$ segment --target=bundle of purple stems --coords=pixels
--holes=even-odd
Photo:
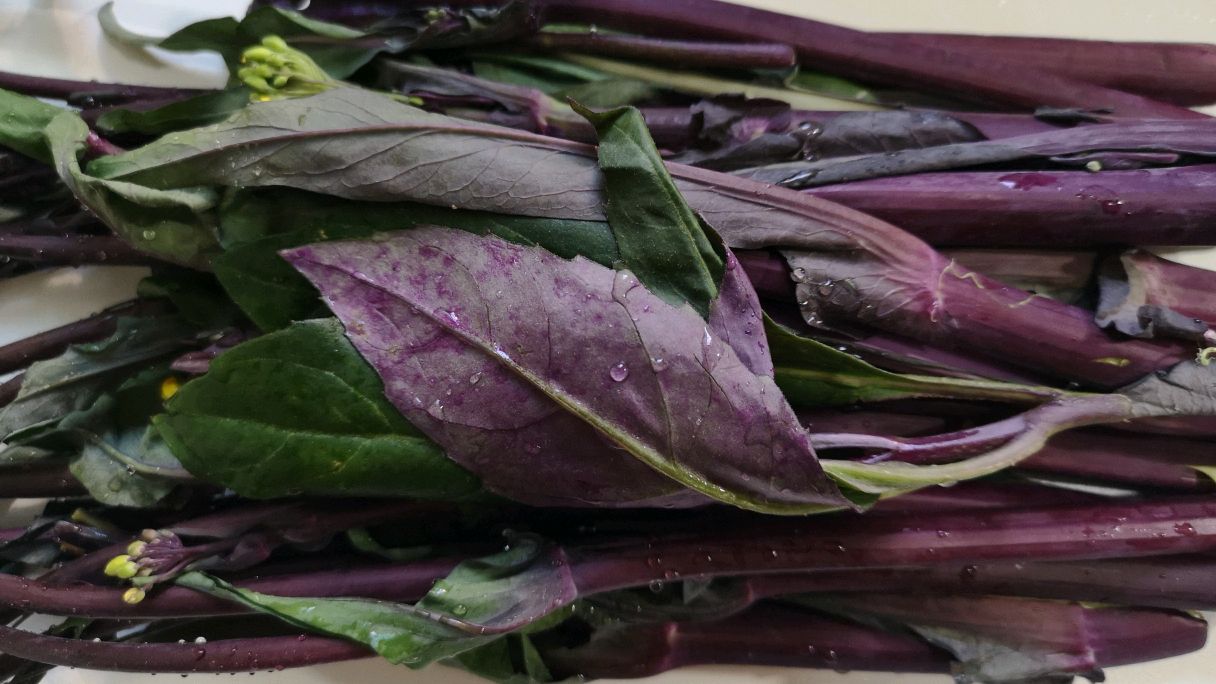
[[[622,78],[663,77],[677,79],[635,102],[676,186],[730,247],[768,317],[892,374],[1013,383],[1025,390],[922,393],[838,407],[793,404],[817,452],[862,464],[942,465],[1026,443],[1027,456],[984,479],[881,497],[864,508],[803,517],[770,516],[713,503],[683,510],[537,508],[501,499],[461,503],[296,494],[261,503],[180,467],[138,465],[139,475],[171,484],[177,493],[139,510],[97,501],[73,458],[0,451],[0,496],[55,500],[30,528],[0,530],[1,681],[32,682],[50,666],[149,672],[232,672],[304,666],[387,653],[342,631],[293,622],[291,608],[258,610],[247,594],[304,599],[362,598],[398,605],[468,635],[528,633],[526,653],[544,663],[548,680],[645,676],[694,664],[731,664],[940,673],[1000,682],[962,656],[963,635],[991,653],[1012,643],[1051,674],[1092,674],[1104,667],[1168,657],[1201,648],[1207,625],[1191,611],[1216,609],[1215,419],[1206,411],[1143,413],[1104,399],[1151,378],[1177,385],[1177,370],[1216,345],[1216,274],[1154,256],[1145,246],[1208,246],[1216,239],[1216,122],[1186,107],[1216,102],[1216,47],[1195,45],[864,32],[707,0],[535,0],[521,26],[458,45],[376,56],[346,78],[474,127],[501,126],[511,140],[594,160],[598,127],[534,85],[497,81],[469,66],[480,59],[516,65],[544,57]],[[145,248],[86,203],[48,160],[0,147],[0,204],[26,207],[0,224],[0,278],[80,264],[149,265],[159,274],[188,272],[181,261]],[[82,145],[83,161],[117,157],[153,141],[152,133],[106,127],[116,111],[152,112],[216,92],[0,75],[0,89],[67,102],[92,127]],[[0,348],[0,409],[18,401],[30,367],[119,334],[126,320],[158,320],[193,305],[158,292]],[[504,529],[510,546],[533,545],[525,591],[543,592],[550,606],[510,605],[482,622],[436,612],[436,583],[502,548]],[[862,84],[875,111],[839,111],[689,89],[688,73],[743,82],[801,67]],[[292,46],[358,40],[381,49],[395,22],[438,4],[429,21],[463,21],[470,2],[314,2],[305,15],[364,32],[360,38],[309,37]],[[767,210],[765,228],[829,226],[852,241],[829,256],[716,223],[703,189]],[[266,326],[226,319],[222,333],[177,340],[154,358],[184,383]],[[877,270],[920,288],[893,305],[855,286]],[[76,618],[43,635],[18,628],[30,613]],[[216,619],[254,613],[247,622]]]

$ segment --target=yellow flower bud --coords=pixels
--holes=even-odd
[[[160,387],[160,393],[162,401],[166,401],[173,397],[176,394],[180,388],[181,384],[177,377],[173,376],[168,376],[163,381]]]
[[[134,562],[132,562],[129,555],[123,554],[111,559],[105,566],[104,571],[105,575],[122,579],[128,579],[135,576],[139,568]]]
[[[255,61],[266,61],[275,56],[275,53],[263,46],[256,46],[246,49],[242,54],[241,62],[244,63]]]
[[[146,548],[147,543],[143,541],[138,540],[132,542],[127,548],[127,553],[131,556],[138,556],[142,554]]]
[[[146,597],[146,592],[142,589],[135,587],[133,587],[124,592],[122,598],[125,603],[133,605],[141,602]]]
[[[276,50],[286,50],[288,46],[284,39],[276,35],[268,35],[262,39],[261,44],[266,47]]]

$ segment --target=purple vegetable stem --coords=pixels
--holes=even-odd
[[[126,619],[171,619],[183,617],[199,617],[247,613],[248,609],[238,604],[180,587],[169,586],[152,591],[145,600],[133,605],[122,601],[123,589],[108,586],[47,584],[13,575],[0,575],[0,604],[23,611],[68,616]],[[239,587],[277,596],[322,597],[354,596],[392,601],[413,602],[424,596],[436,580],[446,575],[462,558],[439,558],[402,564],[381,564],[285,575],[273,575],[235,581]]]
[[[136,250],[116,236],[72,235],[12,235],[0,234],[0,255],[22,260],[47,264],[79,265],[89,263],[104,263],[114,265],[146,265],[158,262],[153,258]]]
[[[79,496],[86,493],[85,489],[70,472],[65,461],[56,460],[46,463],[39,462],[33,464],[16,466],[0,469],[0,499],[25,498],[49,498]]]
[[[12,402],[18,394],[25,374],[21,373],[0,383],[0,409]]]
[[[1011,246],[1084,247],[1120,244],[1204,245],[1216,243],[1216,164],[1167,168],[1093,173],[1082,171],[1020,172],[964,172],[930,173],[828,185],[804,191],[892,222],[936,246],[1005,247]]]
[[[681,667],[700,665],[755,665],[863,671],[949,673],[951,660],[947,653],[912,636],[887,632],[820,615],[792,606],[762,605],[722,620],[660,623],[630,625],[593,638],[588,644],[572,649],[542,650],[543,658],[558,677],[617,678],[647,677]]]
[[[80,81],[42,77],[4,72],[0,72],[0,88],[21,93],[26,95],[61,99],[86,100],[81,104],[98,103],[102,102],[113,105],[149,98],[171,98],[179,99],[199,94],[206,91],[193,89],[106,83],[91,81]]]
[[[1062,107],[1111,108],[1119,115],[1152,118],[1204,118],[1201,113],[1028,68],[1023,65],[982,57],[964,56],[911,40],[902,40],[768,11],[707,0],[671,0],[660,3],[649,0],[542,0],[545,20],[589,23],[654,35],[712,37],[782,43],[795,48],[802,63],[844,75],[956,96],[963,94],[978,100],[1030,109],[1046,105]]]
[[[949,512],[918,515],[913,521],[903,516],[845,516],[804,520],[766,519],[735,527],[720,526],[711,533],[672,535],[659,540],[570,549],[574,581],[583,595],[680,578],[802,571],[810,569],[851,568],[855,569],[1006,560],[1076,560],[1159,555],[1206,551],[1216,548],[1216,503],[1206,497],[1161,502],[1119,503],[1040,509]]]
[[[1128,298],[1133,304],[1160,306],[1203,321],[1211,325],[1216,323],[1216,272],[1171,261],[1142,250],[1132,250],[1109,260],[1109,266],[1121,269],[1130,287]],[[1188,195],[1178,193],[1174,200],[1184,200]],[[1216,166],[1210,170],[1216,182]],[[1216,214],[1211,222],[1216,223]]]
[[[215,641],[203,644],[133,643],[108,643],[41,635],[0,625],[0,650],[9,655],[47,664],[97,670],[157,673],[234,672],[290,668],[367,657],[372,654],[364,647],[345,640],[308,635],[264,637]]]
[[[547,51],[572,52],[657,62],[667,66],[733,69],[781,69],[796,66],[797,58],[793,49],[784,44],[693,41],[596,33],[565,33],[541,32],[531,38],[528,45]]]
[[[1188,43],[1124,42],[1012,36],[910,33],[888,33],[894,39],[915,41],[924,45],[961,54],[985,57],[1052,73],[1093,84],[1134,93],[1178,105],[1192,106],[1216,102],[1216,49],[1213,45]]]

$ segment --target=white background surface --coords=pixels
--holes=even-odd
[[[801,0],[743,0],[748,4],[867,29],[1020,34],[1118,39],[1210,42],[1216,39],[1216,0],[855,0],[828,2]],[[211,86],[223,83],[222,65],[211,55],[154,55],[108,43],[97,28],[94,12],[101,3],[95,0],[0,0],[0,70],[48,76],[182,86]],[[105,306],[129,298],[142,271],[135,268],[86,268],[0,282],[0,344],[79,318]],[[946,677],[857,673],[842,675],[830,672],[716,667],[673,672],[650,680],[655,684],[892,684],[942,684]],[[471,684],[482,680],[447,668],[436,667],[417,672],[371,660],[283,672],[260,673],[256,681],[283,684],[377,684],[381,682]],[[244,11],[242,1],[117,0],[118,16],[129,29],[160,35],[199,19]],[[1215,643],[1202,652],[1152,664],[1110,669],[1107,680],[1113,684],[1216,684],[1216,647]],[[167,679],[122,674],[59,670],[46,679],[47,684],[154,684]],[[1213,267],[1212,251],[1173,253],[1176,259]],[[193,680],[212,681],[201,674]]]

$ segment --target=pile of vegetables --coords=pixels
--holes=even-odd
[[[959,682],[1055,682],[1199,649],[1208,631],[1197,611],[1216,608],[1216,273],[1161,259],[1143,246],[1216,243],[1216,121],[1185,107],[1216,101],[1216,47],[861,32],[708,0],[518,0],[493,4],[311,1],[302,12],[259,1],[244,18],[198,22],[162,40],[130,33],[105,9],[100,19],[112,39],[159,49],[218,51],[231,69],[228,87],[213,92],[0,75],[0,277],[74,264],[147,265],[136,300],[0,349],[0,496],[50,499],[29,528],[0,530],[0,681],[32,684],[54,666],[178,673],[278,669],[378,655],[413,668],[441,662],[503,683],[639,677],[690,665],[717,663],[953,674]],[[63,618],[44,632],[21,627],[33,614]]]

